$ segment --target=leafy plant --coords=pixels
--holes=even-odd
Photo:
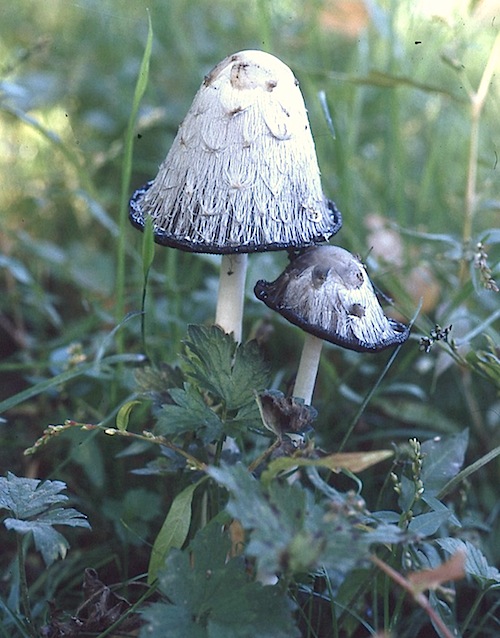
[[[498,506],[499,270],[497,150],[498,86],[495,80],[500,38],[487,2],[451,8],[408,2],[336,3],[266,2],[152,2],[149,15],[140,3],[104,2],[57,3],[57,12],[43,4],[20,0],[3,8],[0,80],[1,177],[0,290],[0,499],[7,504],[0,528],[0,633],[8,638],[121,632],[174,633],[197,636],[294,635],[356,638],[383,633],[404,638],[451,635],[479,638],[498,635],[499,510]],[[394,316],[413,325],[410,342],[387,358],[363,356],[326,347],[311,409],[290,397],[300,340],[295,329],[267,315],[251,294],[255,280],[280,273],[286,257],[271,253],[250,256],[242,345],[206,323],[213,314],[217,282],[216,257],[154,248],[151,226],[141,237],[127,226],[127,201],[131,191],[155,174],[201,80],[211,66],[235,50],[257,47],[275,53],[294,69],[306,100],[322,173],[323,189],[343,213],[344,227],[335,240],[363,257],[381,293],[397,301]],[[85,517],[66,505],[62,481],[40,481],[16,476],[62,478],[94,524],[89,534]],[[58,524],[81,527],[86,541],[70,551]]]
[[[64,507],[62,504],[69,500],[67,496],[60,493],[67,488],[64,482],[58,481],[42,481],[34,479],[20,478],[9,472],[6,477],[0,477],[0,509],[7,510],[8,514],[3,521],[6,528],[17,533],[18,568],[19,572],[21,602],[28,632],[34,636],[38,636],[32,616],[26,573],[26,556],[27,544],[20,540],[22,536],[32,537],[36,549],[40,552],[47,567],[51,565],[58,557],[65,558],[69,545],[64,536],[53,527],[57,525],[91,528],[85,516],[73,508]]]
[[[227,533],[221,532],[221,521],[214,520],[197,534],[186,550],[171,550],[158,576],[158,588],[166,601],[155,603],[144,611],[146,624],[141,633],[143,637],[152,635],[176,636],[180,635],[201,637],[222,636],[248,638],[255,636],[284,638],[299,635],[291,617],[291,604],[281,586],[264,586],[257,582],[248,574],[243,557],[228,558],[232,546]]]

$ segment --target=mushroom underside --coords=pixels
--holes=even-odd
[[[342,217],[333,201],[325,199],[322,206],[323,214],[319,222],[311,222],[308,211],[304,208],[298,207],[295,220],[291,220],[289,214],[281,219],[277,216],[270,220],[259,211],[251,211],[249,217],[252,223],[244,225],[228,212],[226,215],[213,216],[204,214],[195,208],[190,215],[192,221],[189,227],[180,232],[176,229],[168,231],[160,227],[153,218],[154,239],[156,243],[190,252],[219,254],[249,253],[304,248],[326,241],[339,230],[342,224]],[[143,231],[147,214],[143,209],[143,198],[153,183],[152,181],[135,191],[130,201],[129,212],[129,219],[136,228]],[[171,214],[172,218],[179,216],[179,211],[173,210]]]

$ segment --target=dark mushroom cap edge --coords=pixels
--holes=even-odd
[[[275,303],[268,295],[268,289],[269,283],[263,280],[259,280],[254,287],[254,292],[257,298],[265,303],[268,307],[277,312],[291,323],[297,326],[306,332],[326,341],[354,351],[375,353],[385,349],[391,346],[398,345],[406,341],[409,335],[409,328],[403,324],[393,319],[387,318],[391,327],[395,332],[394,336],[379,343],[375,344],[371,344],[361,341],[353,339],[346,339],[333,332],[326,330],[320,326],[308,323],[303,317],[299,315],[293,310]]]
[[[249,253],[303,248],[324,242],[339,231],[342,225],[342,217],[334,202],[330,200],[326,200],[330,213],[331,225],[327,233],[311,237],[309,242],[298,245],[286,243],[277,243],[261,244],[251,243],[236,245],[220,246],[179,238],[154,227],[154,241],[160,245],[176,248],[187,252],[217,254],[228,254]],[[153,182],[151,181],[134,192],[129,203],[129,217],[131,224],[143,232],[144,229],[144,216],[141,209],[140,201]]]

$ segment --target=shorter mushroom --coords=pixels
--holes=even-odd
[[[302,398],[305,404],[311,404],[323,340],[360,352],[377,352],[391,346],[403,343],[408,338],[409,329],[401,323],[385,316],[362,262],[346,250],[337,246],[326,245],[310,248],[294,259],[274,282],[258,281],[254,289],[255,295],[269,307],[278,312],[289,321],[303,329],[307,334],[302,353],[293,393],[295,397]]]

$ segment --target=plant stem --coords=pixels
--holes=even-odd
[[[477,183],[477,171],[479,147],[479,129],[481,116],[496,65],[500,56],[500,34],[498,32],[486,65],[484,69],[478,89],[470,94],[470,102],[471,124],[465,196],[465,215],[462,238],[465,247],[469,244],[472,238],[473,222],[477,199],[476,187]],[[460,278],[463,284],[467,270],[467,264],[465,258],[461,263]]]
[[[248,259],[248,254],[229,254],[222,257],[220,272],[218,297],[217,304],[215,322],[222,330],[228,334],[232,334],[236,342],[241,342],[242,336],[242,325],[246,274]]]
[[[125,309],[125,284],[126,262],[126,234],[132,165],[133,148],[135,138],[134,131],[141,101],[147,86],[149,71],[149,64],[152,50],[153,34],[150,14],[148,10],[148,34],[145,48],[134,92],[132,107],[128,122],[124,140],[124,147],[121,177],[121,187],[119,213],[119,233],[117,246],[116,267],[116,304],[115,316],[118,323],[122,320]],[[124,340],[121,331],[117,337],[117,346],[118,352],[122,353],[124,349]]]
[[[31,612],[28,587],[25,566],[25,554],[23,546],[23,538],[18,534],[16,534],[18,569],[19,573],[20,589],[21,605],[26,621],[29,633],[34,638],[36,638],[37,634],[35,629]]]
[[[396,583],[412,596],[416,603],[422,607],[434,624],[434,626],[438,628],[444,638],[453,638],[453,635],[443,621],[431,606],[427,597],[421,592],[415,591],[411,583],[402,575],[376,556],[372,555],[370,558],[374,563]]]
[[[293,392],[293,397],[302,398],[306,405],[311,405],[312,398],[319,365],[323,341],[317,337],[307,334],[305,340],[302,352]]]

